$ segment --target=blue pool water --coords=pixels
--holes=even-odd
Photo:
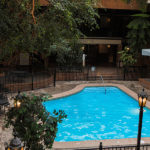
[[[106,87],[106,95],[104,87],[88,87],[77,93],[73,95],[55,100],[49,101],[43,103],[46,108],[48,112],[53,112],[54,109],[58,110],[60,109],[64,110],[67,115],[67,119],[64,119],[62,123],[58,125],[58,132],[55,141],[80,141],[91,140],[112,139],[133,138],[137,138],[138,125],[139,117],[139,107],[138,102],[119,89],[115,87]],[[143,120],[142,137],[150,137],[150,109],[144,108]]]

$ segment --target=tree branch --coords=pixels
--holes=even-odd
[[[36,22],[35,18],[34,13],[35,1],[33,0],[32,3],[33,1],[32,7],[32,9],[31,13],[33,18],[34,24],[36,24]]]

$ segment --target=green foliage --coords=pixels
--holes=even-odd
[[[127,41],[128,45],[130,48],[131,52],[135,54],[135,56],[139,56],[137,54],[144,48],[146,48],[149,42],[150,36],[150,26],[149,15],[145,14],[137,14],[132,16],[135,18],[129,23],[127,27],[128,27],[129,30],[127,34]]]
[[[133,64],[136,63],[137,60],[134,58],[134,54],[130,52],[130,49],[126,47],[125,46],[124,50],[123,50],[117,53],[121,54],[120,58],[121,62],[122,60],[123,66],[128,66]]]
[[[65,52],[67,53],[62,52],[61,54],[61,52],[57,55],[63,55],[58,58],[62,58],[63,59],[58,59],[57,61],[59,66],[69,66],[67,67],[72,66],[78,66],[76,65],[80,66],[82,62],[82,57],[83,51],[81,49],[82,44],[81,46],[81,44],[77,44],[75,43],[77,42],[73,41],[70,46],[72,48],[68,51]]]
[[[31,14],[32,6],[32,0],[23,0],[19,1],[15,0],[4,0],[0,2],[0,45],[1,50],[0,57],[0,61],[8,61],[11,57],[15,57],[18,53],[23,52],[29,52],[41,55],[43,60],[44,60],[53,53],[56,53],[57,59],[59,61],[61,60],[63,55],[59,53],[66,53],[73,49],[68,39],[73,39],[77,42],[82,34],[78,27],[82,24],[84,24],[91,27],[92,29],[97,26],[96,17],[99,17],[96,11],[92,6],[95,0],[85,0],[81,1],[67,0],[63,0],[59,1],[49,0],[49,5],[45,7],[40,6],[38,0],[35,0],[35,8],[34,12],[35,18],[36,23],[35,24]]]
[[[136,0],[136,2],[141,10],[142,12],[146,12],[147,7],[148,3],[147,5],[147,0]],[[133,0],[122,0],[127,3],[127,4],[132,3]]]
[[[10,109],[6,115],[6,127],[13,126],[13,131],[15,131],[16,132],[18,137],[24,142],[25,148],[27,150],[44,150],[48,148],[49,149],[51,148],[55,138],[56,137],[57,127],[58,122],[61,123],[63,118],[67,117],[63,110],[59,110],[58,113],[55,109],[53,113],[48,113],[42,103],[48,95],[44,94],[44,98],[43,96],[33,96],[35,95],[30,96],[22,95],[22,99],[20,100],[21,104],[22,105],[18,108],[14,107],[10,108]]]

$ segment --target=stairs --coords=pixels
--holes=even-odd
[[[93,73],[90,69],[89,74],[89,80],[99,80],[101,76],[102,76],[104,80],[123,80],[123,77],[121,69],[119,69],[115,67],[97,67],[95,71]]]

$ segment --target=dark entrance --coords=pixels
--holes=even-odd
[[[101,45],[86,45],[85,52],[87,55],[86,59],[86,63],[87,65],[98,66],[116,66],[117,62],[117,45],[103,44],[99,44]]]

